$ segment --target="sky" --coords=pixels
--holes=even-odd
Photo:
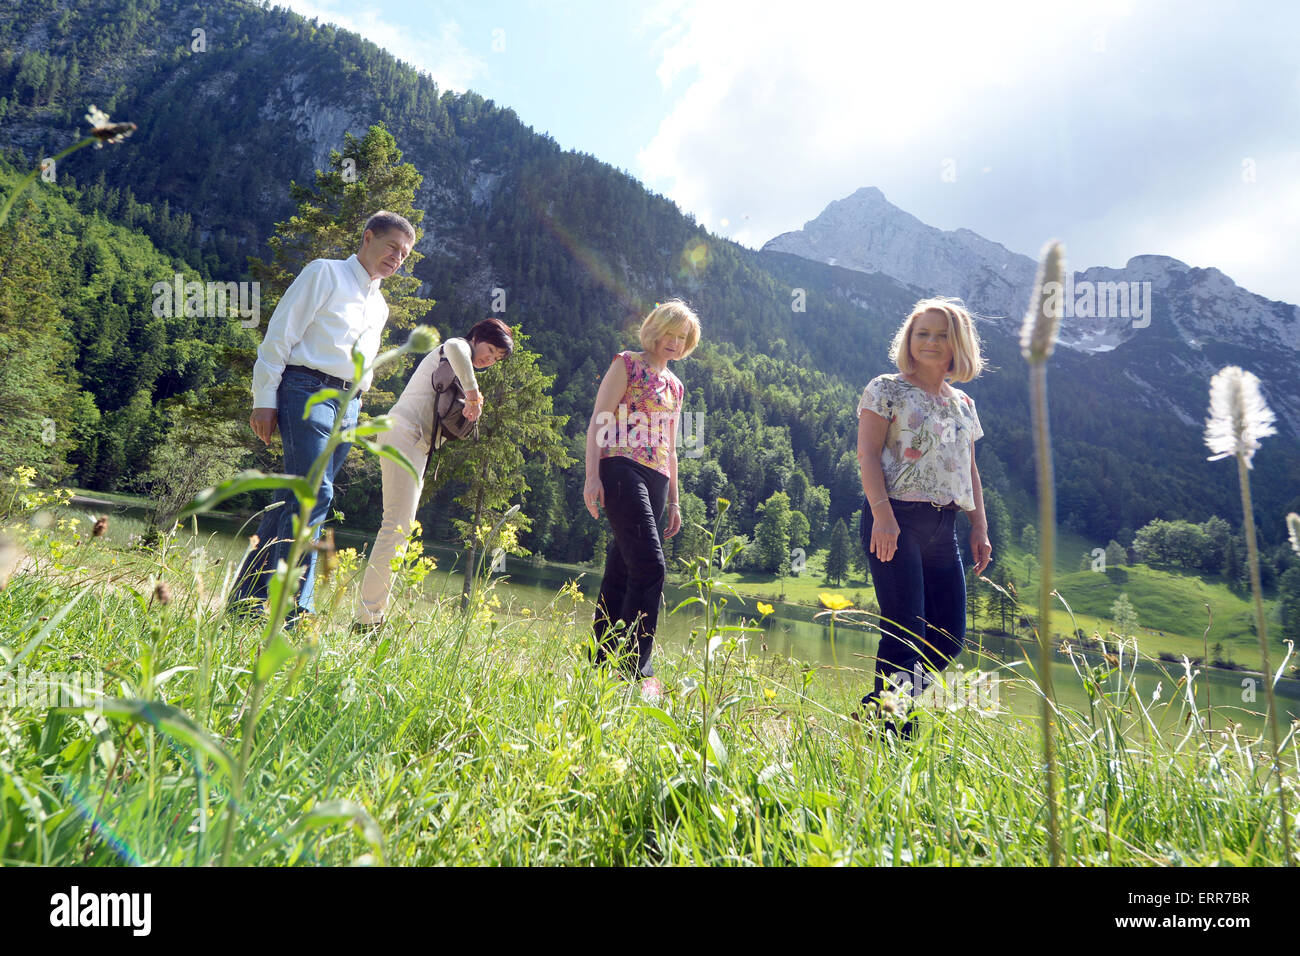
[[[1300,20],[1300,4],[1287,0],[1233,3],[1090,0],[1086,3],[971,2],[664,0],[654,2],[543,0],[276,0],[277,4],[359,33],[456,92],[471,90],[515,111],[526,125],[630,173],[715,232],[753,248],[814,218],[827,204],[865,186],[877,186],[894,205],[940,229],[965,228],[1031,257],[1052,237],[1064,241],[1070,267],[1121,266],[1134,255],[1160,254],[1221,271],[1253,293],[1300,304]]]

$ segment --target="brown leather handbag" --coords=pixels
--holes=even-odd
[[[444,354],[433,374],[432,381],[435,394],[433,427],[431,431],[433,448],[438,448],[446,441],[455,439],[478,438],[478,422],[468,420],[464,413],[467,402],[465,390]]]

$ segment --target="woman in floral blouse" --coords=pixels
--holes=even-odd
[[[869,715],[880,709],[887,681],[897,688],[908,681],[915,696],[931,678],[926,673],[942,671],[963,647],[965,624],[965,578],[955,530],[956,511],[965,511],[971,523],[970,543],[976,573],[983,573],[992,556],[979,474],[975,464],[974,442],[984,435],[972,399],[947,381],[967,382],[979,375],[984,363],[970,313],[955,299],[937,297],[918,302],[895,336],[889,355],[900,371],[875,377],[866,387],[858,406],[858,456],[865,499],[860,532],[881,614],[881,634],[873,689],[862,701]],[[911,734],[910,721],[902,726],[905,737]]]
[[[596,661],[619,657],[628,676],[642,682],[642,696],[653,700],[662,694],[650,660],[666,573],[663,540],[677,534],[681,524],[675,441],[683,397],[683,384],[667,367],[669,361],[687,357],[699,343],[699,319],[685,303],[675,300],[657,306],[645,319],[640,330],[641,352],[625,351],[615,357],[599,388],[587,436],[584,502],[594,519],[599,517],[598,507],[604,505],[613,531],[594,620]],[[667,529],[660,535],[658,518],[667,507]]]

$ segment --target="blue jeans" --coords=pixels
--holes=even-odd
[[[285,370],[277,394],[278,426],[281,432],[284,454],[284,473],[305,477],[324,448],[340,410],[340,400],[336,398],[315,404],[304,421],[303,414],[307,401],[313,394],[326,386],[311,374],[290,368]],[[280,505],[265,512],[256,532],[260,544],[245,558],[230,598],[232,603],[245,600],[267,600],[269,582],[279,561],[288,559],[293,533],[293,519],[300,512],[297,501],[291,490],[283,489],[275,496]],[[311,517],[312,541],[316,541],[332,504],[335,477],[341,468],[351,446],[345,443],[337,446],[327,463]],[[312,613],[316,555],[315,548],[310,548],[304,558],[305,570],[300,585],[296,604],[300,612]],[[357,397],[347,406],[342,427],[356,426],[361,405]]]
[[[599,474],[604,493],[605,509],[615,536],[607,548],[606,563],[593,624],[597,663],[626,654],[624,667],[634,679],[654,676],[651,655],[666,575],[666,563],[658,520],[666,505],[669,478],[624,456],[612,456],[599,461]]]
[[[955,530],[956,510],[941,510],[926,502],[889,500],[900,529],[895,555],[886,563],[869,551],[874,518],[865,500],[860,531],[881,613],[881,632],[873,690],[864,700],[864,704],[876,699],[885,688],[886,678],[912,681],[912,695],[920,694],[926,681],[925,672],[941,672],[963,648],[965,625],[965,578]]]

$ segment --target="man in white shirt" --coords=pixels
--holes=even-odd
[[[389,309],[379,289],[380,282],[398,270],[414,246],[415,231],[407,220],[396,214],[380,210],[366,222],[359,251],[345,260],[317,259],[307,264],[280,300],[269,323],[253,372],[253,406],[249,424],[263,443],[269,443],[278,426],[282,434],[285,473],[305,476],[326,444],[338,416],[343,415],[343,428],[355,426],[361,406],[359,395],[343,410],[338,397],[317,403],[303,419],[308,399],[320,389],[333,388],[344,394],[352,388],[354,372],[352,349],[360,350],[368,366],[376,357]],[[232,608],[248,610],[266,600],[269,581],[279,561],[287,559],[297,505],[291,492],[280,491],[276,503],[266,510],[256,533],[258,542],[247,556],[230,597]],[[314,541],[332,504],[334,480],[351,447],[341,443],[329,459],[311,518]],[[312,612],[316,552],[312,548],[308,553],[291,624],[302,614]],[[369,371],[359,384],[362,393],[371,386]]]

